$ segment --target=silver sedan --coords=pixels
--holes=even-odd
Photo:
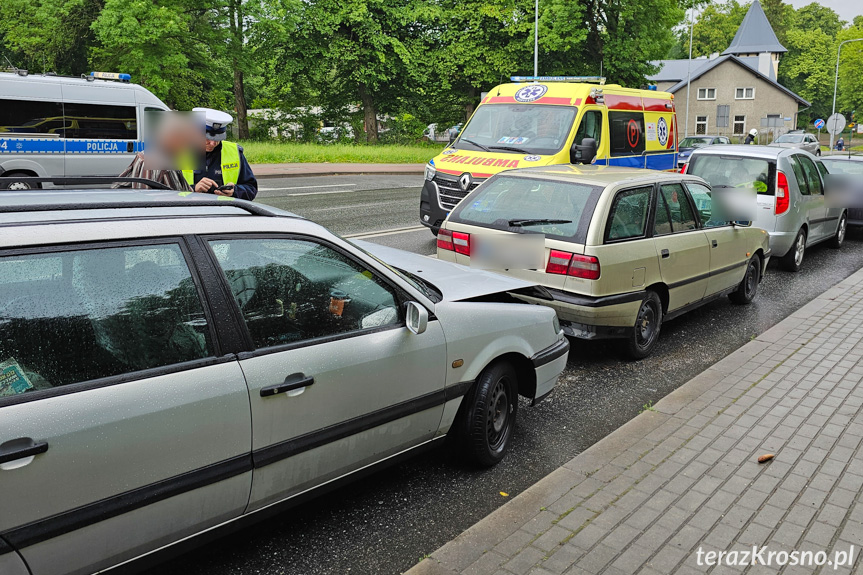
[[[0,200],[0,452],[0,572],[4,575],[82,575],[173,552],[282,510],[350,480],[452,438],[448,445],[479,466],[497,464],[510,449],[520,395],[533,403],[550,393],[566,363],[569,345],[551,308],[520,303],[512,294],[543,297],[543,290],[528,282],[470,270],[424,257],[376,247],[377,256],[298,216],[246,202],[164,192],[77,191],[7,192]]]

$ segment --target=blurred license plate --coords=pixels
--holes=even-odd
[[[545,238],[543,234],[493,234],[486,235],[472,234],[470,242],[470,266],[481,269],[540,269],[545,267]]]

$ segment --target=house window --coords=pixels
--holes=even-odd
[[[747,88],[736,88],[735,93],[735,99],[754,99],[754,87],[749,87]]]
[[[716,88],[698,88],[697,95],[697,100],[716,100]]]
[[[745,115],[735,115],[733,125],[733,135],[743,135],[745,132]]]
[[[701,135],[707,134],[708,116],[696,116],[696,134]]]
[[[725,128],[729,127],[729,117],[730,105],[717,105],[716,128]]]

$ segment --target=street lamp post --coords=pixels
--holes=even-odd
[[[841,49],[844,44],[852,42],[863,41],[862,37],[857,39],[851,39],[841,42],[837,51],[837,57],[835,73],[833,103],[831,117],[836,114],[836,105],[838,82],[839,65],[840,61]],[[832,152],[834,145],[834,134],[831,129],[830,142],[830,151]]]
[[[692,50],[694,22],[694,5],[690,12],[690,30],[689,53],[687,76],[687,92],[686,113],[684,133],[684,137],[688,137],[689,119],[690,98],[691,72]]]

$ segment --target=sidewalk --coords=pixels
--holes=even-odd
[[[422,175],[426,164],[373,164],[351,163],[285,163],[283,164],[252,164],[251,168],[257,178],[277,178],[311,176],[351,175]]]
[[[771,565],[748,566],[746,573],[857,573],[863,540],[863,383],[863,269],[815,299],[777,325],[716,364],[494,512],[410,569],[408,575],[559,574],[646,575],[704,573],[742,573],[743,567],[697,565],[697,552],[751,550],[753,545],[766,547],[768,551],[825,551],[829,560],[854,545],[853,565],[837,567],[776,566],[782,556],[775,556]],[[759,465],[758,456],[775,453],[775,460]]]

